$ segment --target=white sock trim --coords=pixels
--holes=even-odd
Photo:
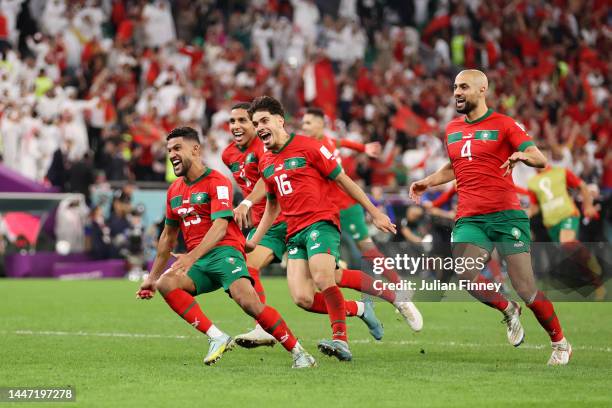
[[[207,335],[212,338],[218,337],[223,335],[224,333],[220,330],[213,324],[206,332]]]
[[[365,303],[361,301],[355,301],[355,302],[357,305],[357,314],[355,314],[359,317],[363,316],[363,315],[365,311]]]
[[[291,352],[293,355],[297,354],[303,350],[302,346],[300,345],[299,341],[297,341],[294,347],[295,348],[292,348]]]

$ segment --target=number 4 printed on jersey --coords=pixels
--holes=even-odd
[[[465,144],[463,146],[461,150],[461,157],[466,157],[470,160],[468,161],[472,161],[471,146],[471,140],[467,140]]]

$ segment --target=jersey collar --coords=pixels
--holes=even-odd
[[[483,116],[472,121],[468,120],[467,116],[465,116],[465,122],[468,124],[475,124],[480,122],[484,120],[490,116],[494,111],[492,108],[489,108]]]
[[[285,144],[280,148],[277,150],[271,150],[273,153],[278,154],[284,150],[287,145],[292,141],[295,135],[295,133],[291,133],[289,138]]]
[[[183,180],[186,185],[191,186],[197,183],[203,179],[207,176],[212,172],[211,168],[207,168],[205,172],[200,176],[193,181],[189,182],[184,176],[183,179]]]

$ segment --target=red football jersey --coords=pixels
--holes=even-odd
[[[446,127],[447,150],[457,181],[458,204],[456,219],[463,217],[485,214],[506,210],[521,210],[511,174],[505,177],[503,175],[506,169],[499,168],[513,152],[525,150],[529,146],[534,145],[531,138],[521,125],[508,116],[497,113],[490,108],[484,116],[472,122],[468,121],[466,117],[454,118]]]
[[[335,183],[332,183],[330,190],[333,202],[337,205],[340,210],[343,210],[352,206],[358,202],[351,197],[339,186]],[[332,154],[332,156],[340,165],[342,164],[340,154],[338,147],[340,144],[338,140],[327,136],[324,136],[321,142]]]
[[[250,145],[246,148],[240,148],[232,141],[225,149],[222,154],[222,159],[225,164],[231,171],[233,176],[241,190],[244,197],[247,197],[253,190],[255,185],[261,176],[259,169],[259,165],[265,149],[263,143],[258,137],[254,137]],[[252,221],[254,226],[258,225],[265,210],[266,201],[265,199],[253,204],[251,208],[251,213]],[[279,217],[275,220],[275,224],[285,220],[280,214]]]
[[[275,197],[279,203],[288,226],[287,238],[318,221],[332,221],[339,229],[339,210],[329,193],[331,181],[341,173],[342,169],[328,149],[315,139],[304,136],[292,134],[286,144],[279,151],[266,151],[263,156],[259,168],[265,180],[268,197]]]
[[[226,234],[215,246],[232,246],[244,254],[244,248],[245,240],[240,230],[233,219],[232,202],[232,186],[230,180],[216,170],[207,169],[204,174],[194,181],[189,183],[182,177],[175,180],[169,188],[167,194],[166,217],[166,224],[180,226],[189,252],[198,245],[212,226],[213,221],[219,218],[230,218]]]

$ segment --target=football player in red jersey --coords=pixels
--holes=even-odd
[[[264,153],[263,142],[257,137],[248,112],[249,103],[238,103],[231,108],[229,124],[234,141],[229,144],[222,154],[223,162],[230,168],[237,183],[246,197],[235,210],[235,218],[239,225],[257,226],[265,209],[265,186],[258,167]],[[267,232],[256,247],[247,256],[247,264],[250,274],[255,280],[255,287],[261,300],[265,303],[264,289],[259,280],[259,270],[275,261],[280,262],[286,250],[287,223],[281,213],[275,220],[273,225]],[[382,339],[384,332],[382,325],[376,317],[373,306],[370,301],[361,301],[345,300],[347,316],[358,316],[367,326],[372,336],[378,340]],[[252,331],[235,337],[236,344],[248,348],[274,344],[275,340],[257,325]],[[363,281],[371,278],[360,271],[345,270],[336,272],[336,281],[340,287],[347,287],[361,291],[369,285]],[[293,300],[302,308],[313,313],[327,314],[327,308],[323,294],[314,290]],[[392,291],[374,291],[370,282],[370,292],[385,299],[395,295]],[[256,229],[252,228],[247,239],[252,237]],[[361,274],[366,279],[360,279]]]
[[[544,168],[547,160],[534,144],[522,126],[509,117],[495,112],[486,105],[485,98],[489,82],[483,72],[476,70],[464,70],[457,75],[454,84],[454,94],[457,112],[466,115],[453,119],[446,127],[447,150],[450,159],[449,163],[433,174],[412,184],[410,188],[410,196],[417,201],[426,188],[457,180],[458,205],[455,225],[451,237],[454,258],[488,259],[495,246],[507,262],[509,276],[515,290],[550,336],[553,350],[548,365],[564,365],[568,363],[572,352],[571,346],[565,338],[552,304],[536,285],[532,268],[530,252],[530,228],[527,216],[520,206],[510,172],[516,163],[522,162],[531,167]],[[524,341],[524,331],[519,319],[521,308],[516,302],[507,300],[502,294],[492,290],[476,290],[470,292],[474,297],[488,305],[499,310],[504,316],[503,322],[507,325],[507,338],[512,345],[518,346]],[[490,282],[475,268],[466,272],[465,277],[484,287]]]
[[[312,138],[297,135],[289,135],[284,128],[284,110],[278,101],[268,96],[255,98],[249,111],[258,136],[267,149],[258,165],[266,186],[267,198],[266,208],[258,227],[246,248],[253,249],[260,241],[281,212],[287,221],[288,283],[294,299],[301,297],[303,291],[311,292],[316,285],[324,297],[332,328],[332,340],[321,340],[318,348],[324,353],[345,361],[351,360],[352,356],[347,341],[345,301],[335,279],[336,262],[339,254],[339,211],[329,195],[329,190],[333,181],[340,185],[371,214],[375,225],[382,231],[395,233],[395,226],[388,217],[373,205],[363,191],[346,175],[329,150]]]
[[[150,300],[157,289],[171,308],[196,329],[208,335],[211,346],[204,361],[207,365],[214,363],[231,347],[232,339],[226,334],[218,330],[202,312],[194,296],[214,291],[222,287],[245,312],[256,319],[263,329],[275,337],[293,356],[293,368],[303,368],[316,366],[314,358],[304,350],[277,311],[261,302],[256,293],[244,259],[244,237],[233,219],[232,202],[232,187],[230,181],[220,173],[205,166],[201,161],[201,148],[197,132],[188,126],[172,130],[167,137],[167,148],[174,172],[179,177],[169,188],[167,194],[165,227],[159,240],[156,256],[152,270],[137,292],[138,297]],[[171,254],[176,242],[179,228],[184,236],[188,250],[187,254]],[[176,260],[169,269],[163,272],[171,255],[175,255]]]
[[[365,259],[371,261],[376,258],[385,258],[369,236],[367,225],[363,209],[358,203],[337,185],[332,185],[330,191],[334,203],[339,207],[341,231],[355,240]],[[320,142],[331,152],[334,159],[342,165],[339,148],[344,147],[365,153],[372,157],[377,157],[380,152],[380,146],[378,142],[363,144],[343,139],[334,139],[324,134],[325,120],[323,111],[318,108],[308,108],[302,119],[302,129],[306,135],[311,136]],[[423,323],[422,315],[413,302],[403,299],[399,299],[394,292],[390,292],[390,296],[383,298],[393,305],[414,331],[422,331]],[[372,285],[373,281],[360,271],[345,270],[341,279],[349,281],[356,281],[361,288],[370,292],[375,291]],[[391,282],[398,283],[400,278],[396,271],[385,267],[382,274]]]

